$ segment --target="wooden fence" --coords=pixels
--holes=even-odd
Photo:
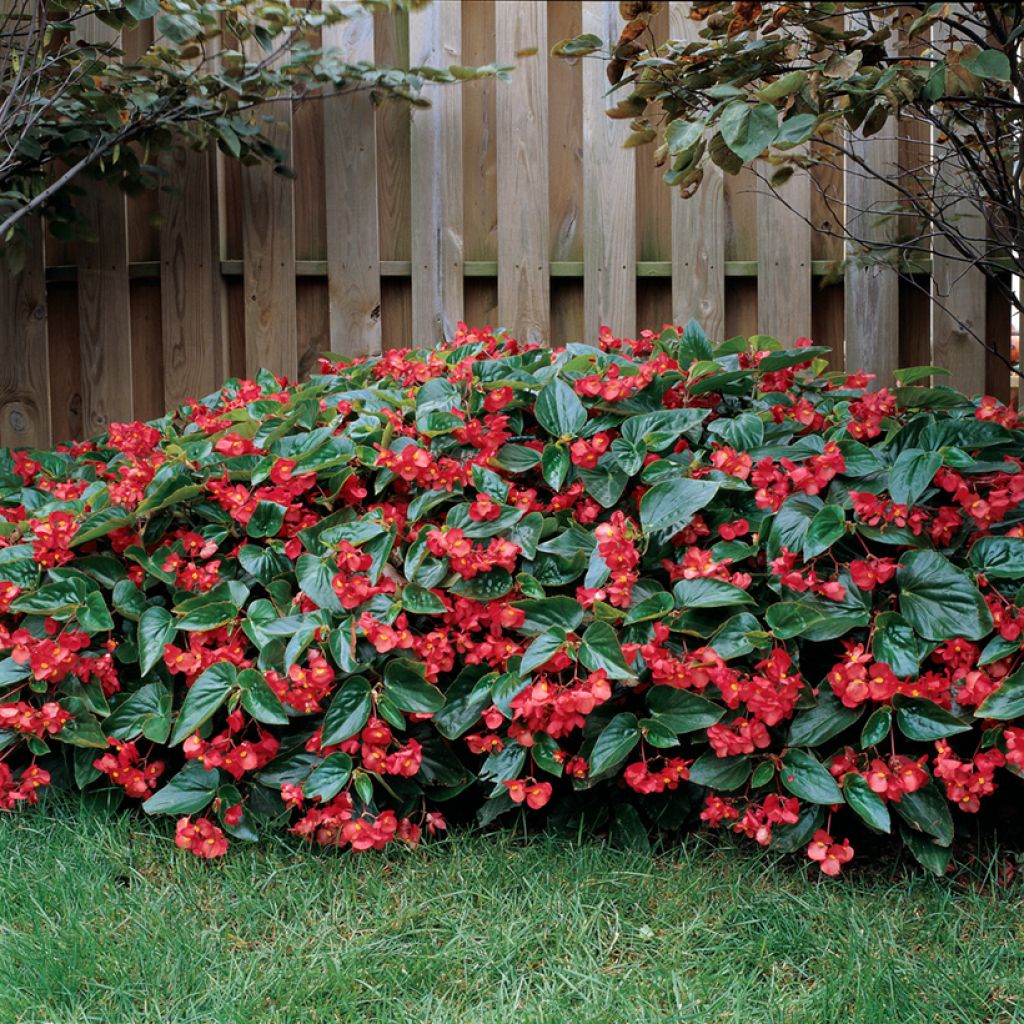
[[[307,372],[319,352],[363,353],[440,338],[457,320],[510,328],[517,336],[552,344],[595,339],[601,323],[621,334],[697,317],[713,337],[766,332],[788,340],[805,334],[833,347],[833,364],[888,374],[898,365],[937,363],[950,368],[959,387],[1009,396],[1009,373],[928,303],[929,271],[952,292],[962,316],[995,347],[1009,348],[1009,309],[973,277],[951,275],[940,253],[915,281],[899,281],[891,271],[833,272],[842,248],[761,189],[752,173],[728,177],[714,170],[695,198],[684,202],[661,182],[651,148],[622,149],[628,123],[606,118],[607,88],[603,63],[592,58],[572,64],[545,56],[553,42],[586,30],[611,39],[621,28],[615,0],[438,0],[419,12],[353,20],[330,41],[365,59],[411,65],[517,63],[510,83],[486,80],[428,90],[434,106],[414,112],[392,103],[373,111],[365,95],[304,102],[281,114],[275,127],[296,171],[294,183],[264,167],[245,169],[217,154],[178,153],[168,160],[161,191],[126,201],[119,193],[90,186],[85,201],[98,241],[73,245],[47,238],[20,276],[0,275],[0,445],[38,445],[96,434],[112,421],[152,417],[190,397],[207,394],[229,375],[250,375],[263,366],[292,376]],[[841,194],[844,170],[834,165],[789,181],[786,201],[817,225],[829,217],[819,186]],[[693,31],[683,0],[674,0],[658,15],[657,33],[680,38]],[[144,24],[122,42],[129,51],[148,46],[153,29]],[[926,140],[903,139],[898,147],[928,145]]]

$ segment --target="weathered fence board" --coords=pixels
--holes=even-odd
[[[411,261],[412,301],[412,333],[418,343],[427,344],[452,336],[463,307],[463,226],[462,107],[460,90],[436,85],[428,90],[432,104],[428,110],[420,111],[412,119],[410,158],[412,189]],[[461,62],[461,4],[456,0],[443,0],[409,14],[410,66],[447,66]]]
[[[375,113],[370,97],[365,91],[323,100],[323,119],[326,207],[326,239],[330,349],[346,355],[369,355],[381,351],[381,313],[380,260]],[[374,60],[374,20],[369,13],[324,29],[324,46],[336,46],[353,62]]]
[[[695,317],[711,337],[722,337],[725,329],[725,290],[724,175],[720,168],[711,165],[696,195],[685,200],[677,190],[673,190],[671,213],[672,239],[672,312],[674,321],[682,324]],[[674,0],[669,6],[670,34],[672,38],[690,40],[696,38],[697,25],[690,17],[691,3]]]
[[[41,226],[34,220],[30,228],[30,248],[25,266],[19,274],[0,273],[0,319],[4,332],[2,357],[0,361],[0,446],[36,446],[48,443],[50,432],[50,396],[47,324],[47,302]]]
[[[550,337],[549,198],[548,160],[539,157],[546,153],[548,132],[547,47],[546,12],[542,4],[499,3],[496,7],[496,36],[498,61],[505,63],[515,63],[517,54],[532,48],[537,55],[523,59],[509,86],[501,89],[497,95],[498,303],[504,322],[520,340],[542,343]]]
[[[132,420],[133,416],[132,343],[126,202],[123,194],[102,182],[84,179],[80,210],[92,233],[92,243],[77,246],[78,306],[80,326],[82,418],[84,432],[89,436],[102,432],[112,422]],[[83,38],[95,44],[119,43],[119,33],[92,16],[84,19],[80,32]]]
[[[595,344],[600,327],[605,324],[621,335],[631,335],[636,328],[635,183],[635,161],[633,153],[622,147],[628,132],[628,123],[608,118],[604,112],[618,101],[609,94],[604,62],[595,57],[583,61],[584,265],[584,339]],[[583,31],[613,43],[622,29],[617,5],[613,0],[583,0]]]

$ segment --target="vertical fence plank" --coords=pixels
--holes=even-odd
[[[616,335],[631,336],[636,330],[636,261],[635,154],[622,146],[628,131],[628,123],[607,117],[605,112],[618,101],[609,95],[605,64],[601,59],[587,58],[583,62],[584,262],[584,313],[585,341],[596,345],[601,325],[608,325]],[[617,4],[608,0],[584,0],[582,8],[583,33],[593,33],[607,43],[617,41],[622,26]]]
[[[695,317],[711,338],[723,338],[725,330],[725,206],[723,172],[709,161],[700,187],[692,198],[684,199],[676,188],[672,192],[672,309],[674,322],[683,324]],[[672,0],[669,6],[670,38],[687,41],[696,39],[699,27],[690,17],[691,2]]]
[[[812,327],[812,277],[810,211],[810,175],[804,170],[798,170],[782,185],[774,190],[765,182],[761,183],[757,197],[758,241],[757,320],[759,333],[771,335],[788,344],[798,337],[811,335]],[[767,177],[771,174],[770,166],[762,164],[762,173]]]
[[[497,154],[497,99],[508,84],[488,77],[458,85],[462,101],[463,205],[463,252],[465,261],[496,261],[498,257],[497,223],[498,219]],[[461,63],[467,66],[484,66],[496,61],[496,14],[503,5],[492,0],[461,0]],[[466,291],[485,282],[496,295],[497,281],[484,282],[479,279],[465,284]],[[472,302],[468,296],[464,299],[468,308]],[[490,320],[473,323],[494,323]]]
[[[293,185],[288,178],[276,172],[271,164],[263,162],[243,169],[241,176],[244,268],[246,376],[252,376],[262,368],[293,378],[297,375],[298,352],[295,265],[295,218]],[[289,103],[270,104],[259,116],[273,118],[272,124],[262,120],[260,127],[275,146],[284,151],[286,164],[290,161],[292,113]]]
[[[547,50],[547,13],[543,4],[497,3],[496,7],[496,42],[498,63],[515,63],[518,51],[535,48],[538,54],[520,61],[511,82],[504,85],[497,93],[498,158],[498,317],[520,340],[545,344],[550,342],[549,175],[545,156],[548,131]]]
[[[411,228],[412,322],[413,344],[426,345],[454,334],[455,324],[462,314],[464,245],[463,235],[462,106],[459,88],[450,86],[436,86],[430,92],[431,107],[413,113],[411,134],[412,223]],[[461,56],[461,5],[459,0],[438,0],[427,7],[409,13],[410,66],[445,66],[459,63]]]
[[[166,178],[160,193],[161,230],[160,235],[161,270],[160,287],[164,399],[169,410],[192,398],[199,398],[217,388],[224,361],[220,351],[223,327],[220,304],[220,281],[213,154],[177,148],[162,160]]]
[[[899,363],[899,280],[895,269],[883,261],[865,265],[856,258],[867,256],[875,246],[883,247],[896,239],[897,218],[890,213],[896,194],[877,174],[896,180],[899,174],[899,132],[891,120],[880,132],[866,139],[857,134],[851,135],[849,143],[850,155],[845,158],[844,181],[846,232],[865,243],[846,242],[848,262],[845,272],[845,307],[846,367],[853,372],[862,370],[877,375],[876,386],[888,386]],[[869,21],[863,15],[849,14],[852,26],[870,30]],[[886,254],[880,250],[879,257],[884,261]],[[893,53],[897,50],[894,43],[890,48]]]
[[[29,245],[24,268],[17,274],[0,265],[0,445],[7,447],[27,446],[42,447],[51,441],[51,422],[47,325],[47,300],[45,279],[43,235],[39,221],[34,219],[29,228]]]
[[[987,338],[986,319],[986,281],[982,272],[976,268],[945,239],[936,235],[933,240],[932,298],[931,313],[932,355],[935,364],[950,370],[950,376],[942,381],[970,395],[984,391],[986,376],[984,344]],[[966,199],[946,204],[945,217],[967,238],[984,238],[986,228],[984,216]]]
[[[333,352],[351,356],[371,355],[381,351],[381,301],[375,111],[367,92],[357,92],[323,100],[324,155],[326,176],[326,227],[330,347]],[[339,47],[349,62],[374,62],[374,20],[369,11],[323,29],[324,45]]]
[[[78,209],[93,233],[93,239],[80,241],[77,247],[78,303],[80,326],[82,408],[83,434],[88,437],[103,432],[115,421],[130,421],[133,417],[132,356],[132,332],[128,262],[128,241],[125,196],[115,185],[83,177],[83,194],[78,201]],[[91,16],[82,20],[81,35],[91,43],[118,43],[119,33]]]

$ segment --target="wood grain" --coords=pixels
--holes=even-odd
[[[0,264],[0,445],[7,447],[41,447],[50,443],[50,393],[47,324],[47,301],[42,230],[38,220],[34,219],[29,227],[28,251],[24,268],[16,275]]]
[[[219,248],[217,243],[216,188],[212,154],[177,148],[162,158],[165,180],[160,193],[161,232],[160,237],[160,297],[163,350],[163,388],[165,405],[169,410],[192,398],[200,398],[221,384],[220,373],[226,367],[220,299]]]
[[[454,335],[456,324],[463,314],[463,273],[464,251],[463,229],[462,106],[459,88],[438,85],[425,90],[433,106],[413,113],[410,148],[412,201],[411,253],[412,267],[412,332],[415,345],[426,345]],[[450,66],[461,61],[461,3],[457,0],[441,0],[409,13],[410,66]]]
[[[582,61],[551,60],[547,69],[550,104],[548,145],[550,172],[550,259],[583,261],[583,132]],[[580,0],[550,0],[547,4],[548,36],[551,43],[578,35],[582,32],[582,13]],[[556,341],[564,340],[556,333],[554,337]]]
[[[513,82],[500,82],[493,78],[483,78],[458,85],[462,100],[463,212],[464,259],[497,261],[498,256],[498,137],[497,102]],[[496,58],[496,15],[501,8],[527,5],[505,4],[491,0],[461,0],[461,63],[468,66],[480,66],[494,63]]]
[[[378,108],[376,121],[379,236],[381,260],[409,260],[411,249],[410,237],[411,221],[410,176],[411,108],[403,102],[388,102]],[[379,12],[374,18],[375,60],[381,65],[405,68],[409,67],[408,15],[405,11]]]
[[[606,110],[618,101],[609,95],[604,61],[586,58],[583,67],[584,238],[584,341],[596,345],[601,326],[607,325],[618,336],[632,336],[636,329],[636,259],[635,154],[622,147],[628,132],[628,123],[606,117]],[[618,39],[622,24],[617,4],[608,0],[584,0],[582,7],[582,29],[610,43]]]
[[[972,265],[984,249],[987,227],[983,210],[966,196],[972,193],[970,170],[954,157],[933,125],[931,136],[931,164],[935,182],[936,201],[941,217],[963,241],[967,252],[958,250],[935,230],[932,245],[931,329],[933,362],[951,371],[944,381],[970,396],[984,391],[986,383],[986,359],[984,345],[988,338],[986,284],[984,275]],[[951,35],[945,26],[935,25],[932,30],[932,41],[945,44]],[[983,240],[973,244],[970,239]]]
[[[811,335],[812,329],[811,229],[807,221],[810,213],[810,179],[806,170],[799,170],[779,188],[773,189],[765,182],[761,182],[757,197],[758,276],[757,281],[757,332],[775,337],[787,345],[799,337]],[[767,177],[770,173],[769,166],[762,165],[762,173]]]
[[[246,375],[252,378],[261,368],[293,378],[297,375],[298,358],[295,271],[295,218],[293,185],[288,178],[276,172],[269,162],[242,168],[242,200],[245,318]],[[262,112],[271,122],[261,120],[260,126],[266,136],[285,153],[285,164],[290,160],[292,112],[288,103],[275,103]]]
[[[326,197],[326,242],[328,273],[329,350],[347,356],[371,355],[381,352],[381,308],[377,160],[375,112],[368,92],[355,92],[322,100]],[[338,47],[349,62],[374,61],[374,20],[368,12],[324,28],[324,45]]]
[[[83,193],[77,201],[78,209],[92,237],[77,244],[78,288],[78,307],[80,322],[82,416],[84,434],[91,437],[106,430],[112,422],[133,420],[131,312],[128,271],[128,242],[125,197],[121,190],[109,183],[83,176],[81,182]],[[80,22],[79,33],[83,39],[95,44],[118,44],[120,33],[90,15]]]
[[[847,241],[845,283],[846,367],[855,372],[860,370],[877,375],[876,386],[888,386],[899,363],[899,280],[896,272],[886,260],[885,245],[896,238],[897,218],[884,215],[895,201],[895,194],[883,178],[897,178],[900,158],[898,132],[891,119],[878,133],[866,139],[851,133],[848,144],[851,155],[846,157],[844,175],[845,231],[860,241]],[[847,20],[854,27],[869,27],[863,15],[850,13]],[[894,42],[889,51],[896,52]],[[873,254],[877,246],[878,258]]]
[[[537,55],[520,59],[510,82],[502,87],[497,98],[498,148],[497,199],[498,205],[498,313],[501,324],[510,327],[514,337],[527,342],[550,344],[549,179],[547,162],[543,157],[548,136],[547,53],[547,14],[542,4],[498,3],[496,13],[497,60],[501,63],[517,62],[516,54],[526,49],[536,49]]]
[[[725,332],[725,205],[723,171],[708,161],[701,184],[693,197],[685,200],[678,189],[672,189],[671,225],[672,229],[672,315],[675,323],[684,324],[694,317],[712,339],[723,339]],[[669,29],[671,38],[688,41],[697,38],[698,24],[689,18],[691,3],[674,0],[669,6]]]

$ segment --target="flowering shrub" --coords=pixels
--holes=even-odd
[[[789,349],[768,338],[734,339],[714,349],[696,326],[550,351],[464,328],[450,347],[321,366],[307,382],[292,386],[268,374],[237,382],[152,424],[117,424],[98,441],[0,457],[0,806],[32,801],[55,775],[142,801],[146,812],[177,815],[177,845],[208,858],[277,819],[312,841],[364,850],[442,830],[454,808],[488,821],[517,807],[557,816],[610,807],[617,828],[669,829],[700,821],[809,858],[833,876],[855,855],[848,832],[894,833],[928,869],[944,871],[957,822],[1024,767],[1024,591],[1024,439],[1013,410],[923,382],[932,370],[901,370],[896,388],[869,391],[866,376],[826,373],[822,349],[803,339]]]

